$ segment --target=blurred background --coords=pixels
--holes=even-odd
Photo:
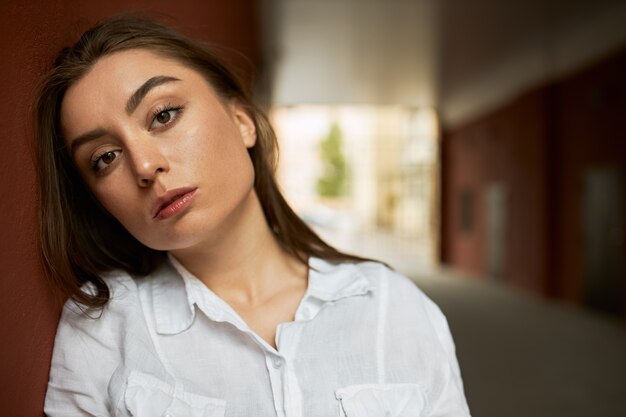
[[[280,141],[279,183],[296,211],[332,244],[346,251],[383,260],[413,279],[445,311],[455,339],[470,408],[474,417],[626,416],[626,5],[618,0],[257,0],[210,1],[112,0],[105,4],[82,1],[2,1],[0,6],[1,110],[5,117],[0,141],[3,227],[0,331],[4,336],[0,374],[0,416],[41,416],[51,350],[59,310],[44,284],[36,248],[34,177],[28,142],[31,133],[28,111],[35,82],[61,48],[69,44],[97,20],[121,11],[138,11],[173,26],[191,36],[224,46],[224,54],[271,117]]]

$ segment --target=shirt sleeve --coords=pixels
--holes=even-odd
[[[45,399],[44,412],[48,417],[85,416],[109,416],[111,407],[107,393],[109,380],[121,362],[120,337],[120,329],[124,327],[124,314],[128,315],[131,311],[126,311],[124,299],[129,297],[120,290],[121,286],[117,285],[111,292],[112,299],[102,310],[84,311],[72,300],[68,300],[63,308],[55,339],[48,386]]]
[[[454,342],[446,318],[438,306],[411,280],[395,271],[385,270],[390,285],[389,298],[390,317],[387,322],[390,350],[403,358],[416,373],[414,377],[421,385],[427,400],[424,416],[433,417],[469,417],[470,413],[464,393],[464,388],[459,365],[456,355]]]
[[[424,306],[430,322],[433,326],[434,330],[447,358],[447,364],[444,364],[442,372],[443,376],[439,389],[439,393],[430,405],[430,417],[469,417],[470,413],[464,393],[464,388],[459,365],[455,351],[455,345],[446,318],[437,305],[424,294]]]

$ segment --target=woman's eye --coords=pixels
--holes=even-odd
[[[101,171],[109,166],[119,155],[122,151],[117,150],[113,151],[108,151],[100,155],[92,161],[92,169],[97,172]]]
[[[164,124],[170,121],[171,117],[170,111],[163,111],[156,116],[155,119],[158,123]]]
[[[173,108],[169,108],[162,110],[158,110],[154,113],[152,121],[150,128],[153,129],[157,129],[166,125],[173,122],[179,115],[182,110],[182,107],[177,107]]]

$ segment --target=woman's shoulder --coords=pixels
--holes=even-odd
[[[133,340],[149,344],[150,337],[140,298],[137,284],[134,278],[122,271],[115,271],[100,275],[109,288],[110,294],[109,300],[102,308],[90,308],[72,299],[65,302],[58,325],[55,339],[52,366],[54,371],[50,374],[58,377],[68,371],[90,374],[94,359],[100,360],[103,370],[112,371],[120,362],[125,351]],[[82,286],[83,291],[94,294],[94,285],[87,283]]]
[[[66,301],[63,308],[59,324],[59,332],[64,328],[86,331],[90,333],[99,332],[106,332],[107,327],[118,326],[137,310],[140,306],[138,299],[138,288],[134,278],[125,272],[116,270],[102,274],[101,277],[109,289],[109,298],[106,304],[100,308],[91,308],[71,298]],[[95,284],[88,282],[82,285],[81,290],[85,293],[92,295],[96,294]]]
[[[354,264],[354,268],[376,288],[384,290],[393,296],[401,294],[407,297],[415,299],[423,299],[425,295],[413,280],[383,263],[374,261],[367,261]]]
[[[379,262],[361,262],[353,265],[376,289],[380,295],[388,300],[390,308],[390,312],[394,312],[399,315],[415,315],[424,316],[433,328],[438,332],[448,332],[447,320],[438,305],[426,294],[422,290],[415,281],[383,264]]]
[[[127,369],[141,365],[141,369],[159,370],[161,366],[153,344],[141,300],[140,287],[141,278],[136,278],[121,270],[100,275],[109,288],[111,299],[100,309],[89,308],[70,299],[65,303],[58,326],[54,344],[45,408],[47,415],[66,415],[67,410],[80,410],[81,415],[108,415],[108,395],[118,399],[119,392],[109,382],[123,377]],[[94,294],[95,286],[89,283],[82,286],[83,291]]]
[[[397,325],[401,322],[408,322],[415,328],[420,327],[435,335],[441,349],[445,352],[456,375],[461,376],[455,354],[455,347],[446,317],[440,308],[427,294],[422,291],[414,281],[400,273],[393,270],[382,263],[374,262],[365,262],[354,265],[359,271],[376,285],[383,305],[387,306],[386,311],[390,325]]]
[[[128,273],[122,270],[114,270],[100,274],[100,277],[108,287],[109,291],[109,301],[106,306],[120,307],[129,297],[133,297],[137,291],[137,285],[134,278]],[[84,311],[86,307],[69,298],[63,308],[72,311]],[[92,282],[86,282],[81,287],[81,291],[92,296],[96,294],[96,285]]]

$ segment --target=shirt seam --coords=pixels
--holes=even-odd
[[[376,351],[377,355],[377,375],[378,383],[382,384],[385,380],[384,345],[385,339],[385,324],[387,315],[388,299],[388,282],[384,274],[379,281],[380,288],[379,295],[380,299],[379,306],[379,311],[377,327],[377,347]]]

